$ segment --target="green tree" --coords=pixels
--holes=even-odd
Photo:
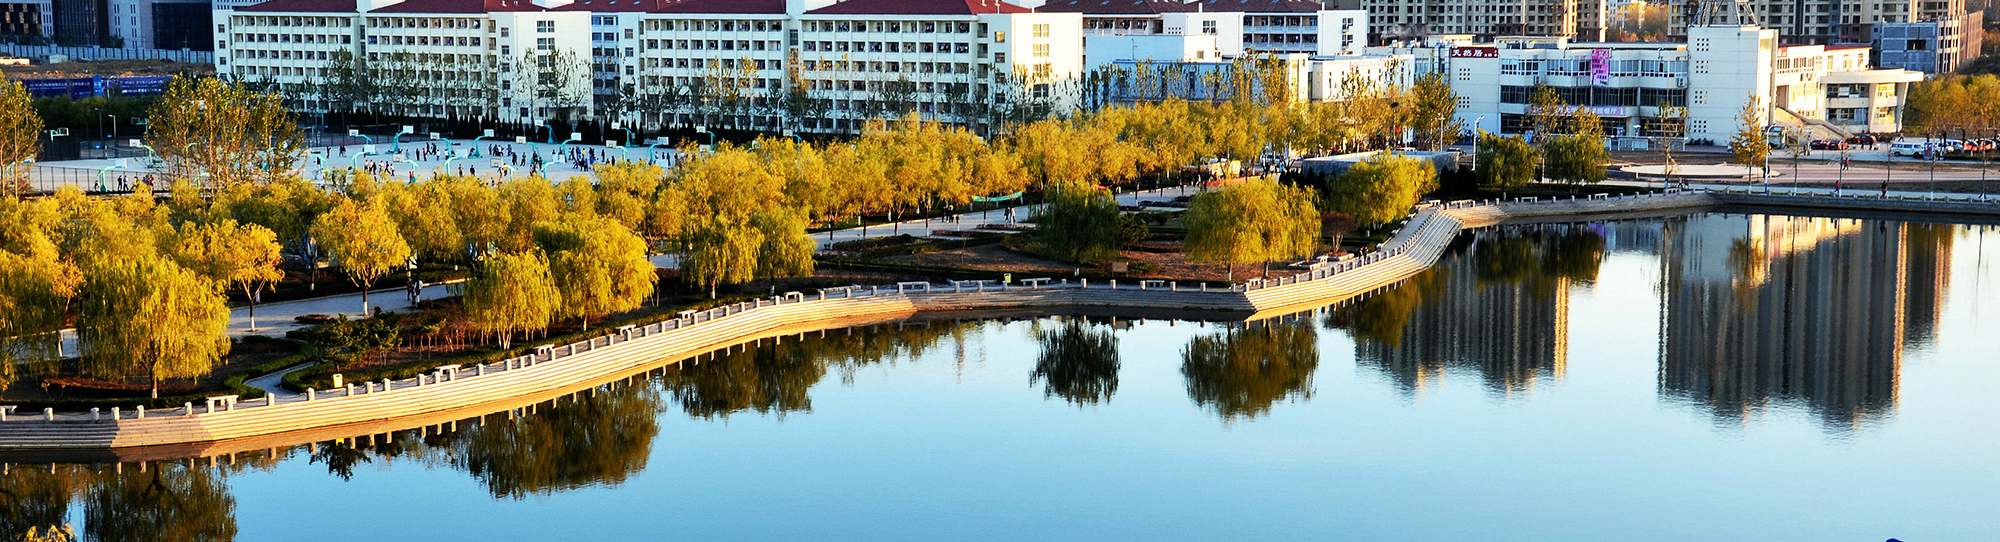
[[[495,334],[502,349],[511,349],[512,337],[517,333],[545,329],[559,311],[562,295],[557,291],[546,259],[537,253],[498,253],[490,256],[472,279],[455,287],[470,323],[484,332]]]
[[[1476,160],[1477,171],[1481,183],[1487,186],[1504,190],[1522,187],[1532,181],[1542,156],[1521,137],[1482,133]]]
[[[1533,137],[1539,142],[1563,129],[1568,120],[1568,105],[1553,88],[1545,85],[1538,85],[1530,96],[1527,111],[1534,132]]]
[[[1731,137],[1730,146],[1736,162],[1747,167],[1756,167],[1763,163],[1771,149],[1769,142],[1764,132],[1767,116],[1759,98],[1752,93],[1748,98],[1737,117],[1739,128]]]
[[[1279,184],[1267,177],[1197,195],[1193,200],[1186,215],[1187,233],[1185,244],[1189,257],[1199,261],[1229,264],[1229,276],[1233,281],[1233,265],[1241,263],[1261,263],[1309,255],[1318,249],[1320,226],[1317,198],[1309,188]]]
[[[253,224],[239,224],[232,218],[213,223],[182,223],[176,239],[169,248],[169,256],[181,266],[213,281],[218,289],[234,286],[242,291],[249,303],[250,328],[255,329],[255,311],[257,295],[268,283],[282,279],[283,274],[277,267],[281,260],[280,247],[272,230]]]
[[[313,228],[313,235],[320,245],[333,255],[345,275],[363,290],[362,314],[368,314],[368,291],[379,278],[392,272],[406,268],[411,256],[411,250],[380,201],[362,202],[350,199],[343,201],[329,212],[319,217]]]
[[[230,344],[223,334],[228,321],[228,307],[212,281],[161,257],[147,256],[106,261],[90,269],[83,285],[78,330],[83,350],[84,367],[87,373],[125,379],[142,374],[150,379],[153,397],[157,398],[159,381],[165,379],[205,376],[226,354]]]
[[[1605,164],[1611,158],[1605,147],[1602,127],[1599,117],[1586,108],[1576,107],[1572,112],[1567,133],[1549,138],[1543,146],[1548,176],[1561,181],[1573,183],[1597,183],[1605,178]]]
[[[534,232],[537,243],[548,255],[549,271],[561,300],[557,315],[564,317],[580,317],[586,330],[591,316],[629,310],[637,307],[654,291],[655,267],[648,258],[644,241],[618,221],[604,218],[570,215],[563,220],[537,225]]]
[[[38,155],[43,127],[43,118],[32,108],[30,96],[20,82],[10,79],[0,80],[0,183],[5,185],[4,193],[11,197],[18,197],[25,192],[29,172],[26,161]]]
[[[813,257],[819,246],[805,233],[806,221],[803,213],[794,209],[778,207],[751,216],[751,226],[755,228],[761,241],[758,251],[756,275],[769,278],[812,276],[815,266]]]
[[[1379,226],[1403,218],[1423,195],[1437,189],[1436,169],[1427,161],[1391,153],[1381,153],[1357,164],[1338,176],[1328,187],[1328,206],[1334,211],[1351,216],[1360,224]]]
[[[1310,327],[1260,323],[1222,333],[1194,337],[1182,351],[1182,371],[1190,398],[1199,406],[1213,411],[1226,421],[1255,417],[1268,411],[1275,402],[1294,397],[1307,400],[1312,394],[1312,373],[1316,370],[1319,359],[1316,342],[1317,336]]]
[[[1037,218],[1033,238],[1044,254],[1054,259],[1076,263],[1088,263],[1106,260],[1115,256],[1120,232],[1119,209],[1113,197],[1107,191],[1082,183],[1068,182],[1051,185],[1046,193],[1046,205]]]

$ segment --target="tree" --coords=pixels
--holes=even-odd
[[[1092,329],[1080,318],[1064,319],[1057,329],[1039,331],[1036,337],[1041,346],[1041,351],[1031,376],[1031,382],[1045,382],[1045,397],[1059,397],[1078,406],[1108,402],[1117,388],[1120,360],[1116,337],[1109,329]]]
[[[1423,195],[1436,189],[1438,185],[1436,171],[1432,164],[1423,160],[1390,153],[1380,153],[1375,156],[1354,165],[1329,184],[1327,203],[1332,210],[1351,216],[1359,223],[1371,226],[1380,226],[1404,217]]]
[[[43,119],[31,106],[31,99],[21,82],[9,79],[0,81],[0,184],[6,184],[5,193],[12,197],[19,197],[25,190],[29,172],[25,162],[38,154],[43,127]]]
[[[1431,72],[1419,76],[1411,90],[1410,124],[1417,134],[1417,141],[1436,142],[1439,150],[1450,144],[1463,129],[1463,122],[1456,118],[1458,95],[1451,87],[1447,74],[1443,72]]]
[[[379,200],[364,203],[350,199],[343,201],[331,211],[321,216],[313,227],[314,238],[336,259],[344,274],[363,290],[362,314],[368,314],[368,291],[379,278],[407,266],[412,252]]]
[[[1648,120],[1652,132],[1665,163],[1665,173],[1667,182],[1671,182],[1673,174],[1678,170],[1674,158],[1674,152],[1685,141],[1688,112],[1685,107],[1676,106],[1664,101],[1658,105],[1656,114]]]
[[[253,224],[239,224],[230,218],[214,223],[183,223],[175,241],[168,249],[170,256],[181,266],[207,278],[219,289],[235,286],[241,289],[249,302],[250,329],[256,329],[255,308],[258,295],[267,283],[282,279],[283,273],[276,267],[281,260],[280,247],[272,230]]]
[[[1598,117],[1587,108],[1578,107],[1573,108],[1567,133],[1549,138],[1543,147],[1549,177],[1570,183],[1594,183],[1605,179],[1605,163],[1611,158],[1605,148],[1602,126]]]
[[[156,255],[105,261],[88,271],[83,287],[78,329],[86,373],[124,379],[144,373],[151,381],[153,397],[157,398],[161,379],[197,377],[208,373],[228,351],[229,341],[223,336],[228,320],[228,305],[210,280]]]
[[[1504,190],[1522,187],[1532,181],[1542,156],[1521,137],[1482,133],[1476,160],[1477,170],[1481,183],[1487,186]]]
[[[1317,198],[1310,189],[1280,184],[1266,177],[1195,196],[1186,214],[1187,234],[1185,244],[1189,257],[1201,261],[1229,264],[1229,276],[1233,281],[1233,265],[1241,263],[1261,263],[1311,254],[1318,249],[1320,226]]]
[[[89,489],[82,497],[84,529],[88,539],[103,542],[118,542],[152,540],[174,540],[194,542],[226,542],[235,540],[238,533],[234,517],[235,502],[220,471],[209,467],[163,462],[154,468],[100,472],[100,482]]]
[[[537,244],[548,256],[549,272],[562,302],[556,314],[563,317],[580,317],[586,330],[591,316],[634,309],[654,290],[655,267],[648,258],[644,241],[619,222],[607,218],[571,215],[563,220],[536,225],[534,233]]]
[[[546,328],[558,312],[562,297],[557,291],[546,259],[537,253],[499,253],[490,256],[472,279],[456,287],[469,321],[480,330],[497,336],[502,349],[511,349],[512,337],[518,333]]]
[[[819,246],[805,232],[806,222],[803,212],[791,208],[775,207],[751,216],[751,226],[757,230],[761,243],[758,252],[756,275],[773,279],[781,277],[804,277],[813,275],[815,267],[814,256]]]
[[[149,112],[149,127],[146,138],[152,149],[176,171],[192,178],[201,178],[204,188],[215,189],[245,182],[262,182],[294,169],[304,150],[304,140],[279,94],[254,92],[244,86],[215,79],[177,76]]]
[[[1562,129],[1567,120],[1566,110],[1568,106],[1563,99],[1553,88],[1546,85],[1538,85],[1531,95],[1527,109],[1536,142],[1540,143],[1549,136]]]
[[[1115,255],[1120,231],[1119,208],[1108,191],[1082,183],[1069,182],[1051,185],[1047,193],[1045,209],[1036,217],[1036,227],[1033,237],[1042,253],[1054,259],[1076,263],[1089,263],[1109,259]]]
[[[1754,167],[1762,163],[1770,151],[1770,145],[1764,131],[1768,118],[1759,98],[1751,93],[1737,117],[1739,128],[1731,137],[1730,146],[1737,163],[1750,167]]]
[[[1218,334],[1194,337],[1182,351],[1183,365],[1181,369],[1190,398],[1199,406],[1212,410],[1226,421],[1242,418],[1252,418],[1266,412],[1278,401],[1291,397],[1310,398],[1312,392],[1311,379],[1319,358],[1316,342],[1317,336],[1310,327],[1263,323]]]

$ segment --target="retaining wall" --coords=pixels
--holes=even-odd
[[[1021,284],[999,284],[994,281],[962,281],[945,285],[917,282],[887,286],[830,288],[811,294],[795,293],[680,315],[678,319],[640,327],[626,326],[586,341],[541,349],[535,354],[484,365],[440,368],[411,380],[350,383],[346,388],[238,402],[230,397],[164,411],[17,412],[0,405],[0,453],[166,447],[208,450],[202,443],[246,439],[266,448],[289,434],[315,439],[340,426],[382,428],[384,420],[423,419],[432,424],[439,415],[497,411],[613,381],[661,364],[756,339],[911,316],[920,311],[1107,307],[1170,311],[1231,311],[1255,314],[1291,311],[1335,302],[1398,283],[1434,264],[1460,230],[1520,219],[1556,218],[1708,207],[1726,203],[1768,204],[1764,196],[1675,191],[1658,195],[1563,199],[1422,204],[1399,231],[1374,252],[1361,257],[1316,263],[1310,271],[1267,280],[1255,279],[1227,288],[1183,287],[1171,281],[1097,282],[1029,278]]]

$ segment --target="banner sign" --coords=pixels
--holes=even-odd
[[[1012,200],[1020,198],[1023,196],[1023,192],[1016,192],[1014,193],[1002,196],[988,197],[973,197],[971,201],[980,202],[995,202]]]
[[[1451,49],[1450,56],[1453,58],[1498,58],[1498,48],[1492,47],[1455,47]]]
[[[1604,49],[1592,50],[1590,64],[1593,86],[1609,86],[1611,73],[1611,51]]]

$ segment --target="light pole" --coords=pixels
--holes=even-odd
[[[708,137],[708,145],[703,149],[706,151],[712,152],[715,144],[715,135],[711,132],[709,132],[705,126],[695,126],[695,132],[703,134]]]
[[[1772,151],[1771,146],[1769,141],[1772,128],[1778,128],[1780,135],[1780,143],[1784,142],[1783,129],[1781,126],[1773,125],[1767,125],[1762,136],[1766,138],[1766,150],[1763,154],[1762,159],[1762,183],[1766,194],[1770,193],[1769,177],[1770,173],[1769,157]]]

